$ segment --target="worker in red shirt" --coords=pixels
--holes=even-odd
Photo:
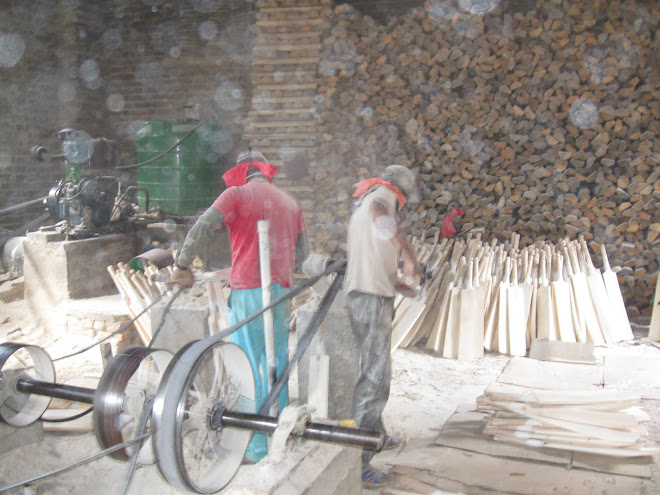
[[[189,268],[195,257],[217,230],[226,225],[229,230],[232,264],[229,284],[232,290],[228,302],[228,324],[232,326],[263,308],[259,257],[258,220],[270,220],[269,237],[272,300],[278,299],[292,287],[294,270],[301,265],[308,253],[303,215],[295,199],[271,183],[277,169],[268,163],[261,153],[251,148],[238,156],[237,165],[223,175],[227,188],[200,217],[188,233],[178,257],[172,277],[173,282],[190,287],[195,279]],[[262,317],[258,317],[231,334],[230,341],[240,346],[246,353],[251,363],[256,387],[256,412],[268,394],[268,373]],[[290,303],[288,299],[273,309],[276,367],[278,376],[287,364]],[[257,462],[267,454],[266,434],[256,432],[246,453],[246,462]],[[288,387],[284,387],[278,398],[279,411],[288,405]]]

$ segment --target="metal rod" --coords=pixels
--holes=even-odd
[[[381,450],[384,440],[384,434],[378,431],[358,428],[354,428],[318,423],[308,423],[299,435],[307,439],[358,447],[368,450]],[[225,410],[222,414],[220,425],[210,425],[219,429],[223,427],[253,430],[272,434],[277,428],[277,418],[266,416]]]
[[[44,199],[47,199],[47,195],[46,197],[39,198],[22,203],[17,204],[0,210],[0,214],[3,214],[22,209],[33,205],[42,203]]]
[[[312,286],[323,277],[328,275],[345,269],[346,260],[338,260],[329,265],[321,274],[312,277],[303,283],[287,292],[268,306],[258,311],[229,327],[205,339],[211,345],[220,342],[235,331],[247,324],[261,315],[268,309],[273,308],[285,301],[294,297],[303,292],[307,288]]]
[[[300,359],[310,343],[328,311],[335,297],[342,285],[344,273],[338,271],[334,280],[321,301],[318,308],[314,314],[298,344],[295,354],[282,372],[274,386],[258,410],[258,414],[265,414],[273,403],[281,391],[288,382],[288,378],[291,371]]]
[[[258,229],[261,283],[262,291],[262,306],[267,307],[272,303],[271,272],[269,234],[270,224],[270,220],[259,220],[257,223]],[[276,349],[274,333],[274,327],[273,310],[269,309],[264,312],[263,317],[263,327],[266,359],[267,365],[267,375],[268,393],[272,390],[277,378],[277,370]],[[269,414],[273,416],[277,415],[278,409],[277,396],[273,401],[270,408]]]
[[[94,400],[95,389],[86,388],[74,386],[41,381],[28,378],[19,378],[16,382],[16,390],[23,393],[28,393],[84,403],[93,404]]]

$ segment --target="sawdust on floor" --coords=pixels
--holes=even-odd
[[[508,356],[490,353],[478,360],[465,362],[440,358],[421,348],[399,349],[393,353],[393,373],[390,399],[384,414],[384,421],[389,431],[405,440],[434,438],[445,422],[459,406],[472,403],[500,373],[509,360]],[[0,484],[22,480],[46,472],[96,453],[99,449],[93,433],[60,433],[48,432],[42,441],[27,445],[0,456]],[[118,493],[126,474],[127,464],[106,457],[62,474],[38,482],[33,487],[11,490],[8,494],[69,494],[73,495],[93,493],[100,495]],[[39,345],[55,358],[92,343],[92,338],[44,333],[32,319],[23,300],[1,304],[0,310],[0,342],[12,341]],[[102,368],[100,352],[96,348],[79,356],[56,362],[57,380],[60,384],[71,378],[100,373]],[[144,466],[137,471],[129,493],[136,494],[146,493],[173,494],[180,493],[162,480],[155,466]],[[656,402],[649,426],[650,439],[658,441],[660,437],[660,410]],[[397,451],[389,451],[376,455],[373,462],[377,466],[387,468],[387,462]],[[374,495],[378,490],[363,490],[363,494]],[[295,379],[292,389],[295,396]]]

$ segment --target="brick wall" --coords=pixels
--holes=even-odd
[[[512,193],[520,171],[533,176],[539,167],[526,159],[534,153],[516,141],[529,134],[534,146],[547,124],[523,112],[548,103],[527,96],[537,79],[518,74],[521,86],[511,87],[511,76],[502,72],[490,77],[500,86],[488,93],[513,109],[513,115],[478,129],[469,141],[463,134],[473,128],[472,109],[480,100],[469,97],[479,89],[468,68],[464,76],[453,58],[436,56],[430,65],[415,59],[416,49],[456,52],[475,46],[475,53],[465,53],[461,63],[480,58],[479,46],[493,41],[493,58],[499,65],[514,59],[501,54],[518,51],[518,65],[534,57],[533,47],[577,63],[574,52],[582,54],[586,45],[570,41],[587,28],[580,21],[590,16],[571,17],[574,33],[553,32],[569,41],[569,45],[542,45],[552,29],[541,26],[539,39],[529,40],[538,23],[553,25],[549,16],[582,9],[596,16],[595,36],[604,31],[644,44],[632,78],[615,81],[623,91],[606,92],[605,108],[646,105],[638,133],[653,138],[627,150],[624,158],[618,151],[623,140],[616,129],[607,128],[613,142],[606,158],[620,167],[642,163],[641,173],[631,174],[636,187],[652,181],[652,190],[625,212],[615,198],[601,205],[594,180],[587,189],[580,183],[550,214],[555,230],[543,228],[544,236],[560,238],[573,226],[598,239],[611,226],[616,235],[606,240],[617,245],[612,262],[627,267],[624,281],[627,298],[646,312],[658,267],[657,163],[658,159],[658,3],[638,0],[619,10],[600,1],[593,10],[587,2],[512,0],[488,16],[473,16],[474,25],[459,15],[458,24],[480,28],[485,36],[457,35],[452,26],[431,24],[423,8],[383,17],[383,7],[364,1],[354,1],[359,10],[371,12],[387,25],[361,19],[362,13],[331,7],[319,74],[319,92],[314,106],[324,141],[313,159],[311,175],[302,181],[314,189],[313,199],[305,202],[313,249],[341,248],[350,207],[351,184],[359,177],[374,174],[381,163],[423,164],[428,195],[423,210],[409,220],[416,232],[438,221],[452,202],[465,207],[464,227],[487,225],[484,215],[470,217],[471,206],[477,204],[510,232],[536,236],[525,215],[535,213],[540,201]],[[85,130],[92,136],[116,140],[120,148],[119,163],[126,166],[136,161],[134,134],[141,122],[153,119],[183,117],[192,110],[219,126],[216,142],[220,167],[226,168],[239,143],[252,96],[251,63],[252,27],[259,2],[198,0],[181,1],[167,0],[17,0],[0,5],[0,40],[15,50],[0,52],[0,208],[43,196],[64,173],[61,162],[34,162],[29,155],[30,146],[38,143],[57,153],[61,145],[55,133],[66,126]],[[506,177],[486,164],[476,171],[487,174],[481,183],[472,170],[483,154],[462,144],[484,144],[503,154],[489,162],[494,166],[505,162],[510,154],[526,163],[509,161]],[[1,227],[16,228],[42,212],[38,206],[18,213],[0,216]],[[543,80],[574,97],[585,90],[581,84],[577,92],[550,68]],[[590,130],[579,141],[571,134],[566,142],[587,155],[597,150],[589,148]],[[531,126],[513,137],[505,128],[518,122]],[[374,77],[378,81],[367,101],[359,94]],[[440,73],[444,87],[425,85],[424,77],[436,77]],[[597,223],[592,202],[602,211],[615,211]],[[559,128],[565,125],[566,116],[549,119]],[[593,164],[589,157],[577,159],[575,167]],[[434,118],[437,108],[448,111],[447,118]],[[134,182],[134,172],[124,172],[124,182]],[[404,53],[412,55],[409,64],[399,62]],[[454,170],[469,162],[465,176]],[[501,84],[507,84],[510,94],[501,93]],[[637,89],[626,87],[638,77]],[[592,81],[592,93],[601,87]],[[440,6],[430,13],[443,14]],[[618,177],[604,177],[619,184]]]
[[[242,120],[251,99],[250,70],[250,27],[254,18],[253,4],[249,2],[179,2],[170,0],[145,2],[74,0],[18,0],[10,6],[0,6],[0,36],[12,35],[4,40],[15,55],[6,54],[0,58],[0,185],[0,209],[47,195],[51,187],[65,175],[63,161],[37,162],[30,157],[29,150],[34,144],[41,144],[51,153],[62,153],[57,131],[66,127],[84,130],[92,137],[104,137],[115,141],[119,148],[119,165],[130,165],[136,162],[134,135],[140,122],[161,118],[182,118],[189,114],[214,122],[218,128],[216,143],[220,167],[226,167],[227,159],[235,153],[242,129]],[[43,206],[36,206],[0,216],[0,226],[14,230],[43,213]],[[135,182],[134,170],[122,174],[124,183]]]
[[[37,163],[29,158],[30,146],[40,143],[51,149],[57,150],[59,144],[55,133],[62,124],[59,113],[60,104],[58,98],[59,61],[58,54],[64,34],[60,20],[65,20],[58,11],[57,3],[47,0],[19,1],[13,2],[4,2],[0,16],[0,185],[0,208],[45,196],[56,177],[61,176],[63,168],[47,163]],[[35,206],[27,211],[0,217],[0,224],[7,228],[16,228],[41,213],[41,207]]]

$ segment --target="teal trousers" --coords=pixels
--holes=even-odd
[[[255,382],[256,394],[255,412],[259,409],[268,394],[267,364],[263,323],[263,316],[259,316],[230,335],[230,341],[241,347],[246,354],[250,362]],[[228,302],[228,325],[233,325],[256,313],[263,308],[262,288],[232,290]],[[288,362],[288,344],[290,309],[290,299],[273,308],[276,367],[278,378]],[[255,433],[248,447],[246,457],[253,462],[257,462],[267,454],[267,438],[265,433]],[[278,398],[279,412],[289,404],[288,384],[281,391]],[[271,289],[273,302],[289,290],[276,283]]]

